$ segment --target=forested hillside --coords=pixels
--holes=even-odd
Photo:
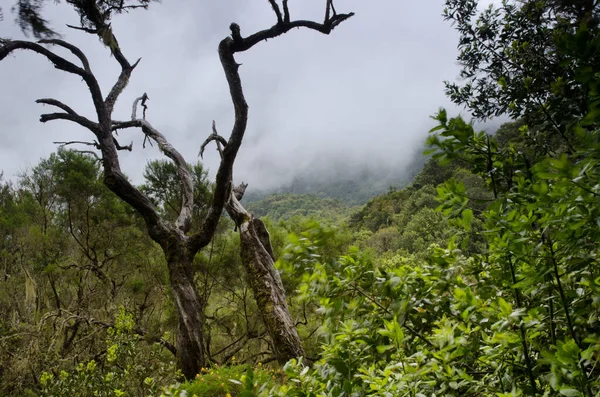
[[[396,166],[379,164],[377,159],[371,166],[355,165],[348,161],[333,161],[325,166],[316,164],[311,168],[299,171],[292,177],[290,181],[277,188],[249,191],[246,200],[250,202],[258,201],[272,194],[312,195],[321,198],[331,198],[339,200],[349,206],[365,204],[373,196],[387,192],[391,188],[401,188],[407,185],[415,176],[423,166],[425,159],[422,155],[424,148],[412,154],[407,166]]]
[[[288,219],[292,217],[309,217],[321,219],[344,219],[352,209],[346,203],[338,199],[323,197],[307,194],[272,194],[265,196],[260,200],[251,202],[248,207],[256,216],[263,217],[268,216],[272,219],[276,220],[283,219]]]
[[[105,98],[83,50],[56,37],[42,14],[41,2],[21,1],[14,6],[23,28],[44,39],[40,42],[0,40],[0,69],[8,56],[24,48],[51,62],[58,70],[76,75],[90,92],[97,119],[87,118],[56,99],[37,100],[60,111],[42,115],[42,121],[67,120],[94,134],[81,151],[62,146],[12,180],[0,179],[0,396],[356,397],[513,396],[599,396],[600,390],[600,9],[596,1],[507,1],[484,8],[474,0],[446,0],[442,15],[458,31],[459,80],[445,83],[447,98],[470,111],[473,122],[438,108],[420,167],[383,176],[357,172],[353,179],[305,176],[271,194],[252,193],[252,186],[233,184],[234,164],[246,130],[248,110],[236,57],[267,39],[282,40],[295,27],[325,35],[361,16],[335,9],[332,1],[325,2],[324,21],[296,20],[287,1],[268,1],[275,25],[247,36],[235,22],[219,46],[219,56],[234,107],[232,134],[222,137],[216,126],[201,147],[217,146],[220,164],[213,181],[202,162],[187,162],[152,121],[146,93],[134,100],[131,121],[114,121],[112,109],[138,63],[129,63],[109,23],[111,16],[149,6],[147,1],[68,1],[81,18],[78,30],[99,40],[121,72]],[[134,183],[120,170],[119,151],[134,149],[120,144],[126,129],[137,129],[167,157],[145,163],[142,182]],[[474,128],[475,122],[501,116],[512,119],[489,134]],[[57,47],[74,56],[66,59],[49,49]]]

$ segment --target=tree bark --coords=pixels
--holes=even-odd
[[[245,210],[233,193],[226,207],[229,214],[235,221],[239,229],[241,245],[241,259],[247,273],[248,281],[253,291],[257,306],[272,342],[275,355],[278,361],[282,365],[293,358],[305,357],[305,353],[293,319],[287,305],[285,291],[278,271],[274,265],[275,259],[271,247],[269,234],[263,222]]]
[[[165,248],[165,253],[167,257],[170,284],[178,314],[177,353],[178,366],[187,379],[193,379],[205,364],[205,355],[203,318],[205,303],[198,291],[194,279],[192,267],[193,255],[185,255],[186,249],[178,244],[174,246]]]

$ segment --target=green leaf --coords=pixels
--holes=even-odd
[[[579,391],[575,389],[571,388],[561,388],[559,391],[561,395],[569,397],[576,397],[583,396],[583,394]]]
[[[471,224],[473,216],[473,213],[471,209],[467,209],[462,212],[462,222],[464,227],[467,231],[471,231]]]

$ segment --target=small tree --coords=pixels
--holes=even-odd
[[[177,357],[182,371],[186,377],[193,377],[205,363],[205,343],[203,329],[203,313],[205,304],[195,285],[192,263],[197,252],[210,243],[225,206],[235,222],[241,235],[242,256],[259,308],[273,342],[275,354],[280,362],[305,355],[285,300],[285,294],[278,274],[273,265],[274,259],[270,246],[268,233],[262,222],[248,213],[240,203],[245,186],[234,193],[232,182],[233,166],[245,133],[248,119],[248,106],[245,100],[235,54],[249,50],[261,41],[277,37],[295,28],[306,28],[326,34],[354,14],[337,14],[331,0],[327,0],[323,23],[304,20],[292,20],[287,0],[282,0],[281,5],[274,0],[268,0],[277,18],[275,25],[246,37],[242,37],[240,25],[231,23],[231,35],[220,42],[218,52],[229,87],[235,113],[234,125],[228,140],[218,134],[213,122],[213,134],[202,144],[202,149],[213,140],[219,145],[221,156],[211,200],[206,203],[207,211],[193,233],[194,186],[189,167],[183,157],[146,118],[148,97],[145,93],[134,101],[131,120],[119,121],[111,119],[115,104],[140,60],[131,63],[121,49],[109,22],[113,14],[148,6],[149,0],[68,0],[80,16],[80,26],[73,28],[99,37],[121,67],[120,75],[105,96],[83,51],[70,43],[57,38],[46,38],[38,42],[5,40],[0,43],[0,61],[15,50],[23,49],[32,51],[45,57],[58,69],[81,77],[88,89],[96,111],[96,121],[80,115],[71,107],[55,99],[40,99],[35,102],[56,107],[61,111],[42,115],[39,121],[66,120],[76,123],[92,132],[96,140],[87,144],[100,151],[99,159],[103,168],[105,185],[119,197],[133,207],[144,219],[149,236],[162,247],[169,271],[170,284],[178,315]],[[177,167],[181,193],[181,206],[175,221],[169,221],[162,217],[150,198],[131,183],[121,171],[118,154],[120,150],[132,150],[132,146],[121,146],[115,137],[114,132],[130,128],[139,128],[147,139],[155,141],[160,149]],[[34,5],[29,14],[19,15],[25,26],[31,26],[35,34],[47,37],[53,32],[42,29],[46,23],[39,15],[39,1],[24,1],[19,3]],[[75,63],[56,54],[43,45],[60,47],[69,51],[78,59]],[[143,108],[142,116],[138,117],[138,106]]]
[[[600,11],[597,0],[584,0],[504,1],[500,4],[491,4],[483,12],[479,12],[479,0],[447,0],[443,16],[454,25],[460,36],[458,62],[461,67],[460,82],[446,82],[446,93],[454,103],[467,107],[476,119],[484,119],[507,114],[515,120],[521,118],[532,128],[536,128],[536,136],[540,138],[536,145],[546,152],[553,152],[561,144],[571,151],[576,139],[568,128],[588,113],[590,104],[589,100],[590,84],[598,65],[597,34],[600,22]]]

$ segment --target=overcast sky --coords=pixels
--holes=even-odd
[[[421,145],[434,122],[428,118],[442,105],[457,113],[444,96],[443,81],[456,78],[457,33],[442,19],[443,0],[410,1],[406,0],[337,0],[337,12],[355,11],[356,15],[343,23],[328,36],[308,30],[294,30],[273,40],[261,43],[237,57],[250,111],[248,129],[235,166],[235,182],[246,181],[252,186],[263,188],[282,184],[294,170],[325,163],[328,158],[344,158],[349,163],[387,163],[402,169]],[[128,119],[133,99],[147,91],[150,98],[147,119],[181,151],[188,162],[196,162],[199,146],[211,131],[211,122],[215,119],[220,134],[227,137],[233,123],[233,109],[217,52],[218,42],[229,34],[229,23],[238,22],[244,36],[272,25],[276,19],[267,1],[229,0],[164,0],[162,4],[154,4],[148,9],[114,17],[112,26],[121,48],[131,62],[143,57],[116,106],[115,119]],[[57,149],[52,141],[93,140],[90,132],[66,121],[39,123],[39,114],[55,110],[33,103],[38,98],[56,98],[91,118],[94,114],[89,93],[80,79],[55,69],[41,56],[21,51],[0,62],[0,168],[9,179]],[[69,7],[48,2],[44,13],[65,39],[84,49],[105,94],[118,76],[119,66],[96,37],[64,27],[65,23],[77,24],[78,18]],[[119,152],[123,170],[138,183],[147,159],[161,157],[156,147],[142,150],[142,131],[128,130],[120,133],[121,144],[134,143],[134,152]],[[291,0],[291,17],[322,20],[325,0]],[[0,24],[0,37],[23,38],[9,10],[5,8],[5,19]],[[218,155],[211,146],[205,154],[205,163],[213,171],[217,169]]]

